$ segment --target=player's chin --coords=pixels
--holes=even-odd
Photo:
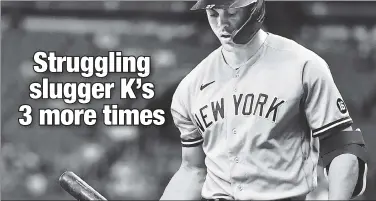
[[[231,51],[235,46],[232,40],[231,39],[229,40],[222,41],[221,39],[221,43],[224,49],[228,51]]]
[[[233,43],[232,38],[230,37],[221,37],[220,35],[219,39],[222,44],[226,44],[231,45],[229,44]]]

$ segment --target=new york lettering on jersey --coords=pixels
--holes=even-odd
[[[222,97],[220,100],[212,101],[202,106],[194,115],[196,123],[201,131],[202,133],[209,127],[214,124],[218,121],[228,116],[237,115],[235,116],[244,115],[242,116],[256,115],[270,121],[275,122],[277,121],[278,108],[283,105],[286,101],[274,96],[262,93],[257,94],[251,93],[244,94],[243,93],[239,94],[232,94],[233,100],[226,99]],[[226,114],[225,106],[232,103],[232,115]]]

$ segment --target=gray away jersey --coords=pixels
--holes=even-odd
[[[329,130],[339,126],[350,125],[352,121],[340,93],[335,84],[328,66],[326,62],[316,54],[291,40],[269,33],[266,40],[256,54],[242,67],[237,70],[231,68],[225,62],[220,48],[216,49],[185,77],[179,85],[173,97],[171,109],[175,124],[181,133],[182,145],[186,147],[202,146],[206,156],[207,175],[202,191],[202,196],[209,199],[222,198],[242,200],[277,199],[306,195],[317,186],[317,167],[319,156],[319,141],[317,137]]]

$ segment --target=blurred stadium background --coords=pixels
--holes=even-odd
[[[17,120],[20,116],[17,108],[22,104],[31,104],[34,109],[50,107],[58,108],[77,107],[91,107],[100,110],[103,104],[119,103],[123,108],[163,108],[168,112],[172,95],[178,82],[185,75],[209,53],[218,46],[217,40],[211,32],[203,13],[193,13],[188,10],[194,2],[166,2],[68,1],[63,2],[57,1],[21,2],[1,1],[1,97],[2,104],[1,135],[1,181],[2,199],[73,199],[60,188],[57,179],[64,170],[72,170],[109,199],[159,199],[167,183],[180,164],[180,156],[181,152],[179,136],[168,114],[166,126],[157,127],[105,127],[100,124],[93,127],[84,126],[76,127],[40,127],[35,124],[28,127],[20,127]],[[372,157],[368,177],[367,191],[360,199],[375,199],[375,152],[376,138],[376,118],[373,111],[376,103],[376,23],[376,2],[277,2],[267,2],[267,17],[265,25],[266,30],[295,40],[318,53],[329,63],[335,80],[342,93],[356,124],[362,129]],[[120,100],[116,91],[112,100],[93,101],[88,105],[67,105],[59,100],[30,101],[28,97],[28,85],[33,81],[40,81],[43,75],[32,73],[32,54],[38,50],[47,51],[55,51],[59,55],[104,55],[110,50],[121,50],[124,54],[137,56],[144,55],[152,56],[152,75],[148,78],[156,84],[156,97],[150,100]],[[79,76],[65,75],[44,75],[55,81],[83,81]],[[327,187],[324,179],[320,179],[320,186],[311,198],[324,199]],[[117,81],[126,75],[108,75],[107,80]]]

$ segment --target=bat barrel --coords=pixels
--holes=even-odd
[[[79,177],[77,175],[70,171],[65,171],[59,178],[59,182],[61,187],[75,198],[78,200],[108,200],[89,185]]]

